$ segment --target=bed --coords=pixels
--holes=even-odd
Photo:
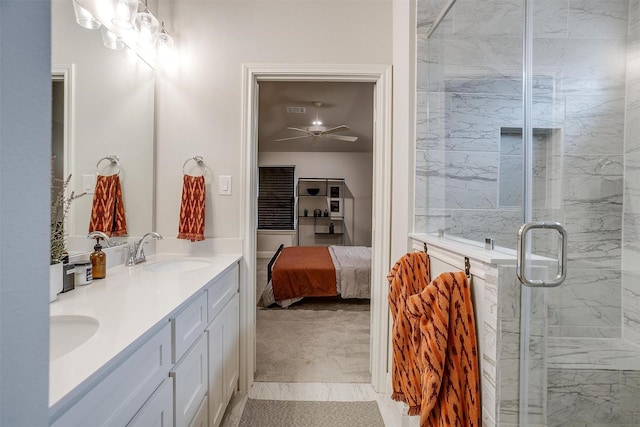
[[[267,285],[262,296],[263,305],[267,307],[275,303],[284,308],[306,297],[332,297],[370,299],[371,248],[360,246],[301,246],[285,247],[281,245],[270,261],[267,270]]]

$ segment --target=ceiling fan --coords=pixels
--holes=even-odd
[[[305,133],[303,135],[285,138],[276,139],[277,142],[297,139],[322,137],[334,139],[347,142],[354,142],[359,138],[355,136],[336,135],[335,132],[339,132],[345,130],[350,130],[350,128],[344,124],[336,127],[328,128],[322,124],[318,117],[318,110],[322,103],[320,102],[313,102],[313,104],[316,108],[316,115],[311,127],[304,129],[293,127],[287,127],[287,129]]]

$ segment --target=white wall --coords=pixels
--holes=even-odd
[[[213,173],[207,202],[205,234],[208,238],[240,238],[242,233],[239,211],[243,197],[243,177],[239,176],[242,164],[241,115],[242,92],[241,67],[243,63],[391,64],[391,0],[351,1],[194,1],[182,0],[161,5],[161,14],[170,14],[168,30],[175,36],[180,56],[177,68],[160,70],[158,75],[157,134],[157,201],[156,206],[157,230],[167,238],[177,234],[181,185],[182,163],[191,156],[202,155]],[[218,175],[233,175],[233,196],[219,196],[217,192]]]
[[[362,246],[371,246],[372,190],[373,159],[371,153],[330,153],[308,152],[259,152],[258,157],[258,166],[278,166],[282,165],[295,166],[295,178],[345,178],[345,182],[347,198],[345,200],[345,223],[348,234],[348,239],[344,244]],[[268,250],[258,246],[258,251]]]
[[[48,316],[49,227],[51,108],[50,44],[50,3],[45,0],[18,1],[2,0],[0,4],[0,119],[0,426],[48,426],[48,353],[49,347]]]

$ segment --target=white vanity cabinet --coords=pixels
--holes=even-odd
[[[227,405],[237,387],[239,363],[239,269],[237,263],[210,282],[198,297],[172,320],[173,330],[174,352],[177,362],[170,374],[175,380],[174,413],[175,427],[188,427],[192,425],[201,425],[205,419],[204,425],[213,426],[219,425]],[[186,352],[180,349],[187,347]]]
[[[223,275],[208,288],[208,295],[214,297],[209,299],[218,310],[210,313],[212,319],[206,329],[208,341],[209,365],[209,427],[215,427],[219,426],[227,406],[237,386],[239,365],[239,324],[238,269],[237,266]]]
[[[230,399],[237,387],[239,362],[239,319],[238,302],[239,280],[239,257],[221,256],[210,263],[217,271],[209,273],[205,269],[182,276],[177,275],[162,277],[152,274],[137,275],[123,270],[123,282],[116,282],[113,273],[103,287],[82,289],[74,295],[60,297],[55,315],[64,315],[75,310],[82,310],[95,299],[95,304],[89,308],[92,314],[101,309],[105,301],[124,310],[135,307],[128,312],[99,313],[104,339],[100,339],[100,331],[85,346],[91,345],[87,354],[100,355],[100,351],[116,342],[123,347],[115,356],[98,365],[83,384],[77,384],[52,405],[50,426],[59,427],[111,426],[196,427],[218,426]],[[122,329],[122,318],[127,318],[125,324],[135,326],[144,319],[146,323],[128,338],[116,341],[130,329]],[[70,365],[69,359],[60,358],[55,361],[56,373]],[[163,310],[150,321],[142,317],[146,315],[152,316],[160,305]],[[135,310],[149,301],[154,301],[149,310]],[[74,355],[75,366],[84,360]],[[140,297],[132,301],[126,299],[131,295]],[[133,286],[138,286],[135,292],[127,292]]]
[[[144,343],[110,372],[75,404],[60,417],[51,424],[56,427],[83,426],[122,426],[128,423],[154,393],[160,384],[167,378],[171,365],[170,361],[171,335],[170,326],[167,321],[165,326]]]

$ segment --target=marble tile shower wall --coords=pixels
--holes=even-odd
[[[630,4],[629,21],[629,39],[627,57],[627,88],[625,133],[626,137],[624,151],[625,177],[623,223],[623,272],[622,276],[623,290],[623,334],[624,338],[640,346],[640,136],[640,2],[634,1]]]
[[[569,281],[549,293],[548,332],[551,336],[621,337],[624,317],[625,336],[640,339],[640,272],[621,270],[624,190],[625,256],[630,265],[640,265],[640,214],[640,177],[640,152],[639,138],[625,140],[625,109],[627,131],[640,132],[640,81],[630,73],[640,74],[639,65],[627,74],[627,31],[629,11],[637,9],[638,0],[540,0],[535,2],[533,127],[550,134],[537,151],[534,174],[535,209],[533,219],[560,220],[569,231]],[[505,134],[522,127],[522,91],[521,76],[523,0],[477,1],[458,0],[428,42],[426,36],[443,1],[418,0],[418,51],[415,232],[436,232],[439,228],[453,235],[480,240],[490,236],[501,246],[513,247],[522,213],[504,193],[513,194],[513,182],[521,178],[511,174],[519,160],[505,148]],[[640,33],[638,20],[631,19],[631,34]],[[627,170],[626,185],[623,189],[623,163]],[[640,45],[640,36],[628,45]],[[547,253],[551,249],[540,247],[538,252]]]

